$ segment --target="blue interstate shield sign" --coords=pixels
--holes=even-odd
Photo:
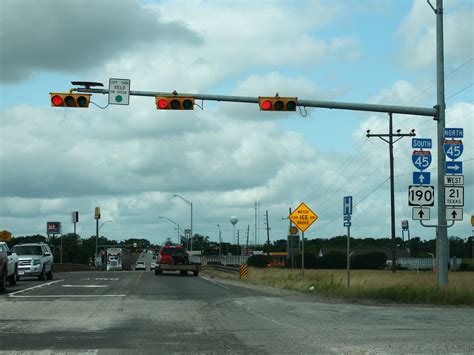
[[[463,151],[463,145],[462,140],[448,139],[446,139],[443,146],[446,156],[451,159],[454,160],[458,158],[462,155]]]
[[[416,150],[414,150],[412,156],[412,161],[415,167],[419,169],[419,170],[423,170],[427,169],[430,165],[432,160],[432,157],[430,151]]]

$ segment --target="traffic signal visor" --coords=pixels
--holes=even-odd
[[[50,92],[51,102],[51,106],[56,107],[72,107],[87,108],[89,107],[90,99],[91,94],[86,94],[80,93],[82,94],[72,93],[56,93]]]
[[[155,97],[156,105],[158,110],[194,110],[194,105],[195,97],[170,96],[161,96]]]
[[[259,105],[261,111],[296,111],[297,101],[297,97],[280,97],[259,97]]]

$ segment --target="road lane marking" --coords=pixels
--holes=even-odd
[[[14,298],[84,298],[103,297],[124,297],[128,296],[124,294],[112,295],[107,294],[103,295],[97,295],[92,294],[88,295],[33,295],[24,295],[14,296]]]
[[[94,284],[90,285],[61,285],[61,287],[76,288],[102,288],[109,287],[106,285],[101,285]]]
[[[57,280],[42,284],[38,285],[28,288],[14,292],[9,294],[9,297],[19,297],[14,295],[21,293],[28,291],[46,286],[47,286],[60,282],[64,281],[62,278],[61,280]]]
[[[228,290],[232,290],[228,287],[223,285],[208,278],[203,276],[200,276],[200,278],[204,279],[209,282],[213,283],[213,284],[221,287]]]

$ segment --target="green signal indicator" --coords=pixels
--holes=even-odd
[[[122,102],[123,98],[121,95],[116,95],[115,97],[115,101],[118,102]]]

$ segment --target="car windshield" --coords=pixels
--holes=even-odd
[[[16,253],[18,255],[42,255],[42,250],[41,246],[14,246],[12,250],[12,252]]]

